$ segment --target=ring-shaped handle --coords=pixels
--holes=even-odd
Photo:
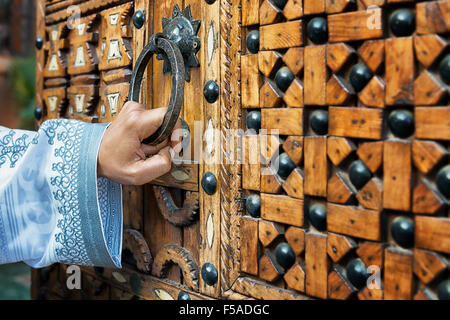
[[[167,139],[173,130],[178,120],[181,110],[184,94],[185,69],[183,57],[177,45],[173,42],[160,34],[156,34],[151,37],[149,42],[144,48],[137,60],[133,70],[128,98],[131,101],[139,102],[140,90],[143,77],[147,65],[154,54],[163,54],[169,63],[171,68],[172,78],[172,90],[168,110],[164,117],[162,124],[155,133],[141,142],[152,145],[157,145]]]

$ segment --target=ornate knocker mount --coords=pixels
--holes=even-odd
[[[175,4],[172,18],[163,18],[163,33],[157,33],[151,36],[148,44],[145,46],[137,60],[134,68],[130,85],[129,96],[129,100],[138,102],[139,98],[141,85],[144,73],[148,63],[154,54],[157,54],[157,59],[164,59],[164,72],[171,72],[172,76],[172,90],[168,110],[161,126],[154,134],[143,140],[143,143],[156,145],[162,142],[169,137],[175,126],[180,114],[184,96],[184,81],[190,81],[190,68],[199,66],[196,54],[200,48],[200,38],[196,35],[200,26],[200,21],[192,19],[190,5],[182,12],[179,7]]]

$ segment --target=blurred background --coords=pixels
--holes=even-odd
[[[35,61],[34,52],[35,26],[35,0],[0,0],[0,126],[5,126],[11,128],[18,128],[30,130],[34,130]],[[0,300],[11,299],[30,299],[30,285],[31,275],[30,268],[23,263],[0,265]]]

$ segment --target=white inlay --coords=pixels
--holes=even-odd
[[[161,300],[174,300],[174,298],[166,291],[162,289],[156,288],[152,290],[153,291],[156,297],[160,299]]]
[[[115,93],[107,95],[107,97],[110,109],[111,114],[113,114],[117,113],[118,100],[119,98],[120,93],[118,92],[116,93]]]
[[[111,40],[109,44],[108,57],[107,55],[108,60],[118,59],[122,57],[120,51],[120,47],[119,40]]]
[[[116,14],[112,14],[109,16],[110,24],[111,25],[117,25],[118,20],[119,16],[119,13],[114,13]]]
[[[74,111],[73,113],[73,108],[70,104],[69,109],[69,115],[73,116],[73,115]]]
[[[50,59],[50,61],[49,65],[48,70],[53,72],[54,71],[58,71],[59,68],[58,67],[57,57],[56,54],[53,54]]]
[[[183,181],[189,179],[189,175],[183,171],[179,170],[174,170],[176,171],[172,171],[171,174],[175,179],[179,181]]]
[[[84,56],[84,51],[82,46],[81,46],[77,48],[76,52],[76,56],[74,64],[75,67],[81,67],[86,65],[85,59]]]
[[[77,25],[78,35],[81,36],[85,33],[84,32],[86,24],[82,23],[84,24],[79,24]]]
[[[104,38],[101,45],[101,56],[105,56],[104,55],[106,45],[106,41]]]
[[[211,63],[213,56],[215,48],[215,41],[214,26],[211,22],[208,32],[207,41],[208,65],[209,64]]]
[[[211,118],[208,122],[208,126],[205,132],[204,136],[206,143],[206,151],[209,156],[211,155],[213,150],[214,144],[214,130],[212,121]]]
[[[75,108],[77,113],[82,113],[84,108],[84,104],[85,96],[84,94],[76,94],[75,97]]]
[[[51,37],[52,41],[57,41],[58,39],[58,30],[52,30],[51,33]]]
[[[213,214],[210,212],[206,223],[207,239],[209,247],[212,248],[214,233],[214,227],[213,218]]]
[[[100,108],[100,110],[102,117],[105,117],[106,113],[106,108],[103,102],[102,101]]]
[[[121,273],[117,272],[112,272],[112,275],[115,279],[116,280],[121,283],[126,283],[127,281],[126,279]]]
[[[57,96],[49,96],[47,99],[50,111],[55,113],[56,109],[58,98]]]

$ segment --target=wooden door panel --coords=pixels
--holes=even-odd
[[[449,101],[439,66],[446,56],[443,50],[449,39],[448,26],[444,24],[434,27],[431,21],[444,15],[438,8],[448,7],[449,1],[407,2],[394,6],[389,2],[370,9],[371,1],[339,2],[304,0],[300,6],[294,9],[296,1],[288,1],[281,9],[269,1],[246,1],[242,8],[243,31],[246,48],[242,51],[241,68],[243,118],[255,119],[255,111],[260,117],[259,147],[263,159],[260,177],[251,170],[252,164],[243,162],[242,179],[246,205],[240,223],[240,275],[232,287],[233,291],[258,298],[273,298],[272,290],[277,290],[276,298],[367,299],[436,299],[439,285],[448,279],[448,273],[441,273],[438,261],[448,258],[447,236],[448,208],[443,206],[446,192],[437,180],[448,170],[449,128],[445,128]],[[415,17],[417,24],[401,35],[392,26],[396,11],[400,8]],[[381,289],[369,289],[366,285],[366,275],[362,274],[359,283],[357,267],[365,269],[370,266],[379,269]],[[432,272],[432,281],[419,276],[419,265],[424,266],[426,258],[422,254],[435,257],[436,271]],[[324,39],[310,34],[313,20],[321,16],[328,29]],[[354,72],[367,75],[367,79],[352,79]],[[431,224],[443,223],[439,231],[431,232]],[[409,238],[400,231],[400,225],[410,229]],[[255,128],[254,120],[245,123],[243,129]],[[441,235],[435,244],[428,241],[437,232]],[[259,32],[259,48],[251,41]],[[295,140],[301,156],[291,150]],[[283,164],[279,170],[267,168],[279,163]],[[410,120],[411,125],[400,129],[400,124]],[[260,199],[260,210],[255,209],[255,199]],[[426,128],[437,134],[424,133]],[[277,128],[279,136],[266,137],[275,134]],[[405,121],[396,122],[401,116]]]

